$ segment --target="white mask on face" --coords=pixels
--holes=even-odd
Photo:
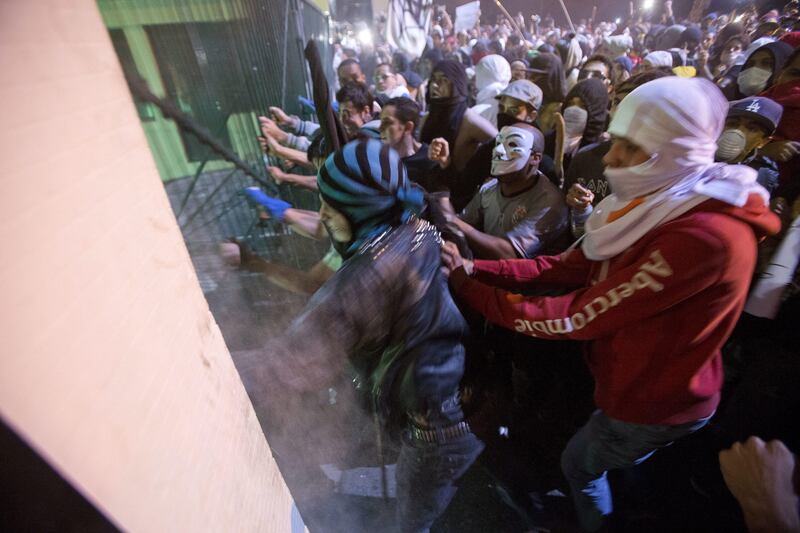
[[[716,159],[720,161],[729,162],[737,158],[745,148],[746,144],[746,138],[743,132],[738,129],[725,129],[717,142],[718,148],[716,152]]]
[[[500,176],[510,174],[522,170],[528,162],[532,151],[534,140],[533,134],[528,130],[511,126],[507,126],[502,128],[496,139],[496,145],[493,151],[491,170],[492,176]]]
[[[720,57],[720,62],[725,65],[729,67],[733,65],[738,58],[742,55],[742,52],[732,52],[734,53],[723,52]]]
[[[588,111],[577,106],[570,106],[564,109],[563,114],[565,125],[565,133],[568,138],[572,138],[582,136],[587,124],[588,118]]]
[[[772,71],[758,67],[751,67],[740,72],[738,76],[737,81],[740,92],[746,96],[751,96],[762,92],[766,87],[767,82],[772,75]]]

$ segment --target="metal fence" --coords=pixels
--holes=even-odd
[[[296,96],[311,96],[303,50],[308,39],[316,40],[325,62],[330,67],[329,26],[328,15],[304,0],[97,0],[125,74],[143,79],[154,94],[174,105],[211,134],[215,141],[234,152],[267,185],[270,181],[257,140],[257,116],[265,114],[273,104],[284,108],[287,112],[302,114]],[[139,116],[190,252],[232,236],[243,239],[268,258],[303,267],[320,252],[318,246],[305,242],[296,245],[281,225],[259,219],[256,210],[246,202],[240,191],[255,182],[190,133],[162,115],[158,107],[135,97]],[[319,207],[316,195],[273,184],[270,189],[297,207],[311,209]]]

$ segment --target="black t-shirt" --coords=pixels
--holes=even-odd
[[[593,205],[597,205],[601,200],[611,192],[609,185],[604,175],[604,168],[603,159],[610,149],[612,141],[608,140],[603,142],[588,145],[580,149],[573,157],[566,171],[563,190],[565,194],[573,184],[577,183],[593,192],[594,196]]]
[[[422,186],[426,191],[431,192],[436,190],[433,184],[433,171],[438,166],[436,162],[428,159],[429,144],[422,143],[418,151],[402,160],[406,167],[409,179]]]

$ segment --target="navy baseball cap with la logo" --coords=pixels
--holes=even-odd
[[[757,121],[764,125],[770,135],[774,132],[778,125],[782,116],[783,108],[780,104],[769,98],[757,96],[754,96],[731,102],[729,109],[728,117],[747,117]]]

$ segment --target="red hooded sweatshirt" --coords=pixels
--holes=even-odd
[[[498,325],[539,338],[591,340],[586,357],[596,382],[595,402],[608,416],[632,423],[676,425],[709,416],[717,408],[723,375],[720,349],[732,331],[743,308],[756,259],[757,240],[780,229],[780,222],[757,195],[751,195],[746,206],[739,208],[711,199],[677,218],[653,229],[625,252],[609,260],[598,262],[588,260],[579,248],[557,256],[495,261],[475,261],[474,277],[468,277],[461,268],[451,274],[451,285],[465,302]],[[526,290],[549,287],[573,288],[570,294],[555,297],[523,296]]]
[[[772,87],[759,95],[770,98],[783,106],[783,115],[772,139],[780,141],[786,140],[795,141],[800,141],[800,80],[792,80]],[[781,187],[777,194],[789,196],[789,201],[793,200],[799,186],[797,182],[800,178],[800,157],[795,157],[790,160],[779,165]]]

